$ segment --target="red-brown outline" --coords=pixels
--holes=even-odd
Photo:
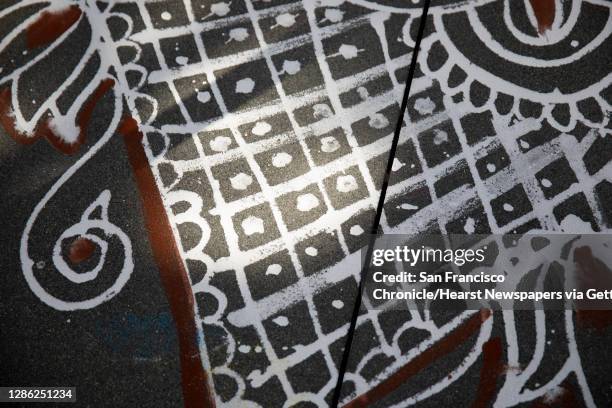
[[[31,24],[26,29],[26,46],[31,49],[45,45],[54,41],[58,38],[75,23],[79,20],[82,12],[77,5],[73,5],[62,10],[53,12],[45,11]]]
[[[612,279],[610,279],[610,272],[606,266],[594,256],[590,247],[586,246],[575,248],[574,255],[574,261],[577,267],[577,275],[576,277],[578,289],[584,291],[592,287],[608,290],[612,289]],[[575,302],[576,310],[576,320],[579,325],[583,327],[594,329],[600,332],[612,325],[612,310],[606,310],[605,302],[594,300],[583,300]]]
[[[398,370],[388,378],[365,393],[359,396],[344,406],[344,408],[353,408],[364,407],[381,399],[394,391],[401,386],[401,384],[418,373],[437,360],[450,353],[460,344],[466,341],[478,331],[481,326],[491,315],[491,310],[484,309],[476,313],[455,329],[448,335],[434,344],[428,349],[424,351]]]
[[[541,36],[544,32],[550,29],[553,23],[556,11],[555,8],[555,0],[530,0],[530,3],[535,16],[538,23],[538,31]]]
[[[75,143],[66,143],[60,136],[56,135],[49,123],[49,118],[41,119],[37,125],[32,135],[27,135],[17,130],[12,105],[12,94],[9,87],[0,90],[0,123],[11,137],[17,142],[21,144],[28,145],[32,144],[41,138],[46,138],[52,146],[61,152],[67,155],[71,155],[77,152],[86,139],[88,125],[95,107],[106,93],[111,90],[115,83],[113,79],[108,78],[101,81],[100,83],[82,106],[76,118],[76,124],[79,128],[79,134]]]
[[[497,384],[498,379],[503,370],[503,364],[502,360],[503,352],[503,347],[501,337],[494,337],[482,345],[482,365],[480,375],[480,379],[476,398],[472,404],[472,408],[485,408],[491,406],[491,403],[495,397]]]
[[[555,397],[557,398],[548,399],[545,397],[541,397],[533,401],[530,408],[548,408],[555,407],[572,408],[584,406],[583,404],[579,404],[576,394],[574,385],[567,380],[565,380],[561,385],[561,392]]]
[[[194,311],[194,298],[185,268],[181,258],[165,208],[142,144],[143,134],[139,131],[137,122],[129,116],[124,118],[119,126],[118,131],[123,135],[129,161],[133,171],[143,205],[145,223],[154,257],[159,270],[161,279],[178,332],[184,406],[190,408],[215,407],[214,397],[209,387],[208,376],[204,369],[200,354]]]

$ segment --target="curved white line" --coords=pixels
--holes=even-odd
[[[443,42],[451,60],[456,64],[461,66],[464,71],[473,77],[484,83],[493,90],[501,91],[510,95],[523,97],[542,104],[574,102],[588,97],[606,87],[612,82],[612,72],[604,78],[591,86],[571,94],[563,94],[557,90],[547,93],[537,92],[517,85],[502,78],[496,76],[476,65],[462,54],[455,46],[444,30],[444,26],[440,16],[434,16],[434,22],[438,35]]]
[[[550,45],[563,39],[571,32],[580,14],[580,6],[579,2],[574,1],[567,22],[560,28],[555,26],[553,30],[547,32],[547,36],[539,36],[535,37],[524,34],[523,32],[516,27],[510,15],[510,5],[509,0],[505,0],[503,15],[504,22],[512,34],[520,41],[526,44],[536,46]],[[555,18],[562,13],[556,13]],[[556,9],[561,9],[560,7]]]
[[[91,308],[113,296],[125,283],[132,272],[124,274],[106,291],[95,298],[83,301],[68,303],[51,295],[45,291],[36,279],[33,272],[34,262],[29,256],[28,247],[29,236],[35,222],[41,212],[58,191],[70,177],[97,153],[108,141],[113,134],[119,122],[122,107],[120,95],[115,94],[115,108],[112,120],[109,126],[102,137],[75,163],[57,180],[35,207],[27,222],[21,238],[20,254],[20,258],[25,279],[33,292],[38,296],[41,301],[58,310],[66,311]],[[127,248],[125,256],[130,257],[129,262],[132,262],[131,257],[131,247]]]
[[[475,10],[468,10],[467,13],[469,21],[475,32],[484,43],[494,52],[503,59],[526,66],[542,68],[543,67],[555,67],[571,63],[581,58],[588,53],[592,51],[600,45],[610,36],[610,32],[606,30],[601,31],[593,40],[573,54],[564,58],[549,60],[544,60],[517,54],[503,47],[500,43],[496,41],[490,33],[484,26],[476,14]],[[606,27],[612,26],[612,14],[609,14]]]

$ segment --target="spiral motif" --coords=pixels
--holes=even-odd
[[[66,311],[93,308],[109,300],[119,293],[129,279],[134,267],[131,242],[128,236],[118,227],[109,221],[108,214],[108,207],[111,196],[110,190],[104,190],[98,197],[84,212],[80,220],[68,228],[59,236],[54,245],[52,257],[53,265],[62,276],[73,284],[80,285],[97,279],[105,264],[110,240],[114,237],[118,239],[123,249],[123,262],[121,270],[112,285],[96,296],[84,300],[72,301],[62,299],[50,293],[35,275],[35,269],[41,269],[45,266],[40,261],[35,264],[26,253],[27,260],[24,264],[24,274],[31,289],[41,301],[58,310]],[[89,270],[75,270],[75,262],[67,262],[63,249],[66,242],[72,241],[74,243],[80,240],[87,242],[91,247],[86,255],[94,252],[94,246],[99,254],[97,261],[94,265],[85,265]],[[22,246],[22,253],[28,249]],[[74,259],[74,253],[69,257]],[[99,210],[99,216],[95,215]]]

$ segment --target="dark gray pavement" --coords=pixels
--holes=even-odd
[[[182,309],[195,324],[199,364],[210,380],[195,385],[212,392],[217,407],[329,406],[359,278],[359,251],[368,243],[422,11],[422,1],[322,0],[302,1],[234,0],[226,2],[196,1],[54,2],[49,11],[35,1],[5,2],[0,6],[0,173],[2,233],[0,263],[0,385],[77,386],[77,406],[190,406],[181,372],[177,307],[160,272],[159,243],[177,246],[180,262],[169,268],[193,308]],[[600,0],[558,2],[431,1],[379,229],[385,233],[519,233],[542,230],[575,233],[588,231],[609,233],[612,226],[611,59],[611,4]],[[368,304],[358,323],[343,389],[343,404],[385,406],[608,406],[612,400],[610,332],[606,315],[581,319],[573,313],[496,312],[484,317],[465,312],[449,317],[375,309]],[[115,129],[126,114],[138,121],[146,161],[135,166],[128,156],[123,135]],[[144,193],[142,180],[149,175],[165,208],[158,221],[173,228],[160,241],[145,210],[153,198]],[[98,95],[96,89],[108,77],[114,86]],[[79,276],[95,270],[100,260],[100,273],[83,282]],[[107,208],[89,208],[109,197]],[[82,236],[95,244],[74,244]]]

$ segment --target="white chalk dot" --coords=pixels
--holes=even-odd
[[[505,211],[510,212],[514,210],[514,208],[511,204],[507,203],[504,203],[503,208]]]
[[[337,300],[337,299],[333,301],[332,302],[332,306],[337,309],[339,309],[343,308],[344,304],[341,300]]]
[[[175,59],[176,63],[179,65],[184,65],[188,63],[188,58],[184,56],[177,56]]]
[[[369,92],[366,87],[361,86],[357,88],[357,92],[362,100],[364,100],[364,101],[370,97]]]
[[[206,91],[202,91],[204,92],[198,92],[197,95],[197,100],[202,103],[206,103],[211,100],[211,96],[210,92]]]
[[[354,176],[350,175],[344,175],[346,176],[341,176],[337,178],[336,184],[336,188],[339,192],[346,193],[353,191],[358,189],[358,185],[356,180]]]
[[[363,228],[359,225],[355,225],[350,228],[349,233],[353,236],[358,236],[364,233],[364,232]]]
[[[296,16],[289,13],[285,13],[276,17],[276,23],[281,26],[287,28],[291,26],[296,22],[295,18]]]
[[[323,104],[317,104],[313,105],[313,117],[318,120],[320,119],[332,117],[333,113],[330,107],[326,104],[322,103]]]
[[[264,121],[258,121],[252,129],[252,133],[258,136],[262,136],[271,131],[272,128],[270,124]]]
[[[464,231],[469,234],[473,234],[475,231],[475,221],[473,218],[469,217],[468,217],[464,225]]]
[[[371,128],[378,129],[382,129],[388,126],[389,125],[389,121],[388,120],[384,115],[380,113],[376,113],[369,118],[368,124]]]
[[[340,144],[336,138],[332,136],[326,136],[328,137],[323,137],[321,140],[321,150],[325,153],[331,153],[339,149],[340,148]]]
[[[244,94],[248,94],[252,92],[254,88],[255,84],[255,82],[250,78],[245,78],[236,82],[235,91],[237,93]]]
[[[241,42],[247,39],[249,36],[248,30],[245,28],[241,27],[239,28],[235,28],[231,30],[230,29],[229,36],[230,40],[235,40],[233,41]]]
[[[251,348],[249,345],[240,345],[238,348],[238,350],[242,353],[246,353],[250,352]]]
[[[230,10],[229,4],[222,2],[218,2],[220,3],[215,3],[211,5],[211,12],[216,15],[219,16],[224,16],[228,14]],[[204,7],[204,5],[201,6]]]
[[[253,180],[251,176],[247,174],[243,173],[240,173],[230,178],[231,187],[237,190],[245,190],[252,184]]]
[[[430,97],[425,97],[427,98],[417,98],[414,104],[414,108],[419,114],[424,115],[432,114],[436,107],[436,105]]]
[[[333,23],[337,23],[341,21],[342,21],[344,13],[340,10],[335,8],[327,8],[325,12],[325,19]]]
[[[232,143],[232,139],[228,137],[224,136],[218,136],[209,142],[210,147],[213,151],[220,152],[225,152],[231,144]]]
[[[496,171],[496,167],[495,164],[491,163],[488,163],[486,166],[488,171],[491,173],[495,172]]]
[[[285,152],[279,152],[274,155],[272,159],[272,164],[274,167],[281,168],[287,166],[292,160],[292,156],[289,154]]]
[[[357,47],[353,45],[346,44],[342,44],[339,48],[339,53],[344,59],[348,60],[357,57],[359,51]]]
[[[436,129],[434,132],[433,143],[436,145],[440,145],[444,143],[448,142],[448,133],[442,130]]]
[[[284,327],[286,327],[289,323],[287,317],[283,316],[279,316],[275,318],[272,321],[279,326]]]
[[[296,206],[299,211],[305,212],[313,210],[319,206],[319,200],[314,194],[310,193],[300,195],[297,199],[297,204]]]
[[[256,234],[261,234],[265,232],[263,219],[253,216],[249,216],[242,221],[241,225],[244,232],[248,236]]]
[[[169,21],[172,17],[171,13],[165,11],[161,13],[161,18],[166,21]]]
[[[404,164],[396,158],[394,158],[392,166],[392,171],[395,172],[397,171],[404,166]]]
[[[308,247],[305,249],[305,253],[308,255],[313,257],[318,255],[318,250],[316,248],[312,247]]]
[[[266,275],[279,275],[282,271],[282,266],[278,264],[272,264],[268,266],[266,270]]]
[[[301,69],[301,65],[299,61],[291,60],[285,60],[282,68],[284,72],[290,75],[294,75],[298,73]]]
[[[576,40],[572,40],[570,44],[573,48],[574,46],[574,48],[579,46],[579,42]]]
[[[545,188],[549,188],[553,185],[552,184],[549,179],[544,178],[540,180],[542,181],[541,182],[542,186],[547,187]]]
[[[420,207],[411,204],[409,203],[403,203],[396,207],[403,210],[416,210]]]

